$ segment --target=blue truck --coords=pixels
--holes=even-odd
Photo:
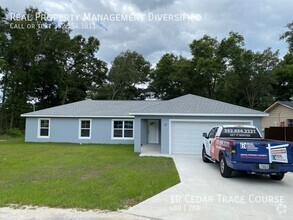
[[[221,175],[226,178],[231,177],[233,170],[245,171],[252,174],[263,174],[270,175],[271,179],[278,180],[282,180],[286,172],[293,172],[293,143],[289,142],[274,140],[269,140],[263,139],[258,129],[254,126],[234,125],[222,125],[224,126],[215,127],[208,133],[203,133],[204,141],[203,140],[202,159],[204,163],[212,162],[219,163],[220,171]]]

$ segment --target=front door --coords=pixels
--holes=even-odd
[[[151,144],[159,144],[159,120],[148,120],[148,143]]]

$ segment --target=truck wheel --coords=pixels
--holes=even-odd
[[[222,154],[220,157],[220,172],[222,176],[223,177],[227,178],[231,177],[232,173],[232,169],[229,167],[227,165],[225,157]]]
[[[274,180],[279,180],[279,181],[283,179],[285,174],[284,173],[280,173],[275,175],[270,175],[270,178]]]
[[[205,148],[203,146],[202,153],[202,159],[204,163],[209,163],[210,161],[206,156]]]

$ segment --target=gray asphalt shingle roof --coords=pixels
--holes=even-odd
[[[293,108],[293,101],[277,101],[282,104],[290,107]]]
[[[265,110],[265,112],[269,112],[277,106],[280,105],[293,109],[293,101],[278,101],[276,102],[270,106]]]
[[[252,115],[264,115],[264,113],[262,112],[247,108],[227,103],[190,94],[179,97],[151,106],[131,112],[135,115],[144,114],[157,114],[155,113],[164,114],[183,114],[206,115],[210,114],[221,115],[238,115],[242,114],[247,115],[251,114]]]
[[[65,117],[109,117],[130,116],[129,114],[133,109],[137,109],[147,107],[155,104],[161,101],[121,101],[99,100],[86,100],[77,102],[63,105],[32,112],[21,115],[24,117],[35,116],[42,116]]]
[[[98,100],[87,100],[50,108],[28,113],[21,115],[24,117],[37,117],[41,116],[46,117],[123,117],[130,117],[134,115],[192,115],[226,115],[265,116],[265,113],[247,108],[242,107],[194,95],[189,94],[173,99],[165,101],[120,101]]]

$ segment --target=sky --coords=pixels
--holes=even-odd
[[[21,15],[26,7],[32,6],[48,13],[48,19],[53,19],[60,24],[67,19],[73,30],[72,35],[81,34],[86,37],[93,36],[99,39],[101,44],[97,57],[110,65],[115,57],[126,50],[134,50],[140,53],[154,66],[163,54],[170,52],[187,57],[191,57],[189,45],[194,39],[199,39],[206,34],[220,40],[228,36],[229,32],[234,31],[244,36],[246,48],[256,51],[261,51],[269,47],[274,51],[279,50],[281,58],[288,51],[287,44],[279,39],[281,34],[286,31],[285,25],[293,21],[293,16],[292,12],[293,4],[292,0],[213,0],[91,0],[0,0],[0,6],[8,9],[12,16]]]

